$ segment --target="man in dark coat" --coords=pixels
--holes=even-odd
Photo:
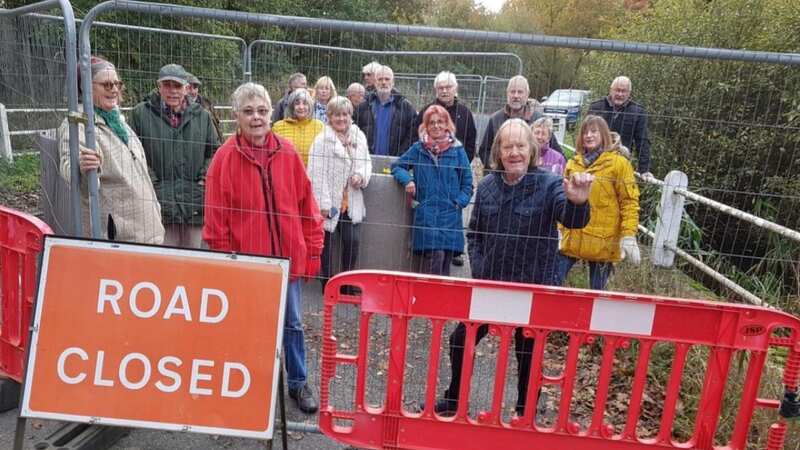
[[[220,120],[213,104],[210,99],[200,94],[200,89],[203,83],[194,75],[187,72],[187,96],[190,103],[198,103],[210,114],[217,134],[220,141],[223,141],[223,135]]]
[[[609,95],[592,103],[589,109],[589,114],[599,115],[605,119],[611,130],[617,132],[621,137],[622,144],[631,150],[632,154],[638,157],[638,172],[644,176],[652,176],[650,172],[651,159],[650,144],[648,133],[648,115],[643,106],[631,100],[632,85],[630,79],[623,75],[614,79],[611,85]]]
[[[543,116],[543,111],[535,100],[529,99],[530,91],[527,79],[523,76],[517,75],[509,80],[507,88],[507,104],[501,109],[492,114],[484,132],[479,151],[479,155],[484,167],[488,167],[491,160],[491,150],[496,132],[505,121],[512,118],[520,118],[530,125],[537,119]],[[551,134],[550,147],[563,154],[562,150],[554,134]]]
[[[436,93],[436,100],[430,104],[426,105],[419,111],[414,124],[414,129],[417,130],[422,121],[425,111],[432,105],[437,104],[445,108],[448,112],[452,120],[456,127],[456,137],[464,146],[469,162],[475,157],[477,132],[473,114],[465,104],[458,101],[458,84],[455,76],[452,72],[443,71],[437,75],[434,81],[434,89]]]
[[[368,96],[367,100],[359,105],[354,114],[356,125],[360,128],[367,138],[370,153],[378,155],[399,156],[405,152],[418,138],[414,125],[417,113],[413,105],[394,88],[394,75],[392,69],[387,66],[381,66],[376,73],[376,90]]]
[[[186,95],[187,77],[182,65],[168,64],[160,69],[156,89],[146,96],[144,101],[135,106],[131,115],[131,127],[140,139],[146,156],[152,182],[161,207],[162,219],[166,232],[164,244],[188,248],[200,248],[202,243],[203,208],[206,172],[214,153],[221,143],[210,114],[198,103],[190,103]]]

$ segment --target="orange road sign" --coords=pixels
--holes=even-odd
[[[279,361],[289,269],[289,260],[129,244],[46,237],[21,412],[21,416],[110,425],[208,433],[267,439],[272,437],[280,365]]]

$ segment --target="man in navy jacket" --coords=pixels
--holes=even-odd
[[[599,115],[605,119],[611,130],[620,134],[623,145],[630,149],[638,158],[638,172],[645,176],[649,176],[651,163],[650,142],[648,135],[648,115],[643,106],[631,100],[631,93],[632,85],[630,79],[624,76],[619,76],[613,80],[608,97],[595,101],[590,105],[589,114]]]

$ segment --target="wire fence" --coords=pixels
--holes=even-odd
[[[351,82],[361,81],[361,66],[375,59],[394,68],[396,90],[410,100],[415,112],[434,100],[433,77],[443,69],[457,74],[460,97],[476,117],[479,147],[491,114],[506,107],[508,79],[520,71],[514,57],[493,58],[433,53],[469,42],[477,54],[493,52],[493,44],[525,47],[536,45],[593,51],[580,70],[580,84],[562,86],[590,90],[602,101],[616,75],[625,74],[633,80],[633,99],[646,107],[652,164],[643,166],[644,140],[630,144],[632,169],[662,177],[675,168],[688,174],[688,190],[794,230],[800,228],[794,177],[798,151],[795,117],[798,82],[796,55],[787,55],[525,35],[389,26],[251,14],[121,1],[98,7],[84,19],[81,61],[87,63],[89,54],[102,55],[115,64],[126,87],[123,104],[129,123],[135,122],[130,110],[154,89],[160,66],[178,62],[204,82],[200,92],[218,105],[228,105],[231,92],[248,76],[267,87],[274,105],[282,96],[289,73],[306,72],[310,87],[320,76],[331,76],[340,95]],[[681,233],[674,244],[688,255],[724,273],[756,297],[796,315],[800,268],[796,243],[703,205],[689,194]],[[33,128],[54,128],[63,120],[64,46],[57,22],[26,17],[1,28],[2,54],[19,58],[14,65],[0,67],[0,91],[7,107],[23,117],[10,119],[12,131],[36,124]],[[390,173],[391,158],[372,157],[363,199],[365,209],[356,268],[382,268],[418,271],[425,261],[414,250],[414,237],[439,232],[439,226],[414,222],[430,204],[412,198]],[[453,163],[415,165],[412,172],[421,191],[425,172],[432,168],[455,174],[461,182],[468,172],[473,181],[458,186],[470,199],[461,211],[461,235],[482,214],[517,228],[472,228],[471,238],[495,238],[493,251],[518,252],[509,270],[534,273],[541,261],[556,255],[538,255],[535,246],[525,247],[533,235],[540,248],[558,248],[563,233],[537,235],[540,213],[548,224],[562,219],[532,203],[477,210],[473,195],[480,179],[489,176],[481,162],[467,168]],[[681,297],[725,298],[734,295],[681,262],[678,270],[652,268],[646,237],[641,234],[642,265],[616,264],[608,289]],[[597,173],[597,185],[639,191],[637,225],[653,231],[660,219],[658,186],[619,178],[615,173]],[[321,329],[321,283],[308,282],[303,295],[310,384],[317,378]],[[370,317],[370,383],[379,383],[388,363],[390,325],[380,317]],[[204,187],[195,179],[174,191],[191,190],[185,198],[166,193],[163,179],[153,181],[163,218],[168,209],[202,211]],[[188,33],[233,23],[257,26],[264,41],[248,41],[252,62],[242,58],[242,39]],[[144,152],[150,145],[200,154],[204,164],[213,158],[202,153],[207,141],[196,137],[144,136]],[[356,347],[355,323],[366,318],[354,306],[338,311],[340,345]],[[479,345],[475,379],[493,380],[491,360],[499,344],[490,336]],[[589,389],[603,343],[585,346],[585,387]],[[524,67],[532,99],[544,96],[551,80],[536,79],[535,68]],[[333,155],[319,157],[323,178],[347,179]],[[422,323],[410,327],[420,348],[447,343],[431,343],[430,325]],[[320,129],[291,132],[294,145],[312,147]],[[588,268],[581,264],[566,280],[569,286],[588,287]],[[122,213],[131,214],[149,200],[140,191],[131,199],[110,198],[130,206]],[[339,272],[347,262],[341,258],[342,241],[334,240],[331,273]],[[583,237],[617,252],[619,238],[612,235]],[[464,267],[449,267],[451,275],[469,277],[477,264],[467,256]],[[367,386],[367,402],[378,407],[382,385]],[[234,129],[234,118],[223,108],[223,142]],[[293,413],[294,429],[306,429],[316,418]],[[250,206],[229,205],[227,213],[243,222]],[[149,169],[166,173],[171,169],[167,158],[156,163],[148,152]],[[424,377],[425,368],[408,359],[407,377]],[[118,23],[102,25],[93,21],[114,10],[128,12],[114,16]],[[571,406],[576,418],[592,407],[588,397]],[[556,361],[563,345],[555,335],[546,348]],[[431,199],[435,220],[454,213]],[[687,402],[684,426],[688,427],[699,405]],[[579,124],[562,142],[572,145],[581,137]],[[507,392],[512,392],[517,381],[516,370],[508,370]],[[693,360],[701,374],[708,356],[700,351]],[[431,175],[432,186],[455,183],[454,179]],[[473,397],[486,400],[489,391],[476,383]],[[408,392],[408,405],[422,400],[421,392]],[[658,368],[653,368],[653,396],[658,393]],[[442,356],[440,373],[448,373],[449,356]],[[641,435],[653,435],[643,415]],[[336,383],[351,384],[354,378],[343,373]],[[507,415],[513,414],[514,398],[506,397]],[[244,172],[232,172],[227,178],[244,181]],[[481,273],[503,277],[503,267]],[[412,53],[421,47],[432,51],[427,57]],[[29,146],[14,135],[14,149]],[[541,416],[542,424],[553,418],[551,408]],[[691,399],[691,380],[687,377],[685,399]],[[367,157],[351,158],[353,164],[366,164]],[[133,166],[122,166],[123,177],[133,172]],[[510,187],[510,199],[525,187]],[[162,36],[165,30],[182,30],[181,34]],[[481,411],[478,403],[469,410],[474,417]],[[613,397],[624,403],[623,388]],[[583,117],[591,107],[578,104]],[[766,437],[755,433],[753,445]],[[672,437],[686,436],[677,427]],[[379,54],[385,50],[408,55]],[[642,119],[640,113],[621,117]],[[351,401],[343,395],[332,402]],[[630,367],[620,362],[620,374]],[[542,105],[532,105],[538,116]],[[311,178],[312,187],[323,180]]]

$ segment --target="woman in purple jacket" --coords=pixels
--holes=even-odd
[[[560,152],[550,147],[550,142],[553,126],[553,122],[551,118],[547,117],[542,117],[533,122],[531,126],[534,137],[540,148],[540,152],[539,167],[546,170],[554,173],[558,175],[562,175],[566,164],[566,159]]]

